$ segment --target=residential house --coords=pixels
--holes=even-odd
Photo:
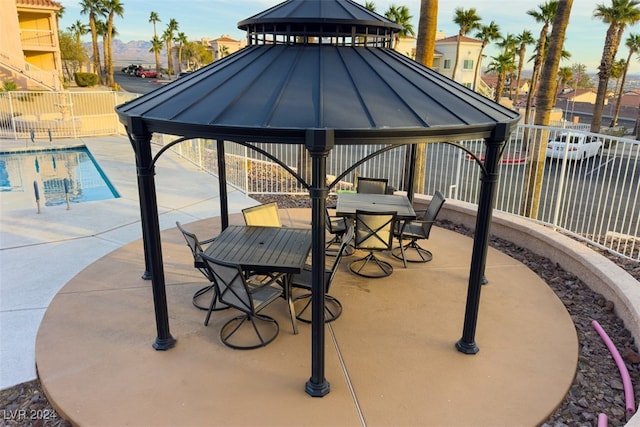
[[[557,99],[559,102],[576,103],[582,103],[595,104],[597,93],[596,89],[592,88],[577,88],[558,94]],[[608,98],[605,98],[605,105],[607,104]]]
[[[476,65],[482,45],[481,41],[470,37],[462,36],[460,46],[460,56],[455,78],[456,81],[470,88],[473,87],[476,74]],[[448,78],[452,78],[459,36],[457,35],[436,40],[436,49],[440,56],[434,58],[434,68]],[[481,67],[478,67],[478,72],[480,72]]]
[[[209,40],[208,44],[213,54],[214,61],[236,52],[245,47],[247,43],[245,39],[241,40],[236,40],[232,38],[228,35],[223,35],[217,39]]]
[[[2,28],[2,37],[0,37],[0,82],[13,81],[21,90],[62,90],[62,65],[58,35],[58,23],[56,13],[63,7],[58,3],[51,0],[3,0],[0,18],[0,28]]]

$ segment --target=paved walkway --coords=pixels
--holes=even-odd
[[[0,390],[36,378],[35,357],[35,336],[43,316],[49,304],[59,290],[84,268],[103,256],[124,245],[140,238],[141,230],[134,154],[129,141],[121,136],[85,139],[54,140],[54,145],[87,145],[122,198],[73,204],[70,211],[65,206],[43,207],[38,215],[34,199],[29,208],[17,208],[9,193],[0,193]],[[220,214],[217,181],[172,153],[166,153],[157,164],[158,201],[161,228],[174,227],[176,220],[187,222]],[[35,145],[29,140],[0,140],[0,151],[30,148],[45,148],[50,146],[49,141],[36,141]],[[229,187],[229,209],[233,213],[256,202]]]
[[[141,241],[135,241],[98,260],[70,281],[53,299],[38,333],[36,350],[39,375],[52,404],[77,425],[85,425],[354,426],[531,426],[540,424],[562,400],[573,381],[579,348],[574,326],[562,303],[542,280],[522,264],[497,251],[490,250],[486,272],[492,282],[483,288],[477,336],[480,352],[475,355],[460,354],[453,345],[461,336],[472,240],[448,230],[434,229],[429,240],[435,258],[427,264],[410,264],[406,270],[396,259],[394,273],[385,279],[365,279],[348,272],[348,257],[342,261],[331,290],[344,306],[343,315],[326,329],[326,376],[332,391],[322,399],[309,397],[303,389],[311,374],[310,350],[311,327],[300,323],[300,334],[293,335],[284,299],[265,309],[280,323],[280,335],[267,347],[249,351],[231,350],[220,342],[219,329],[234,312],[216,312],[207,328],[203,324],[205,313],[191,306],[191,295],[207,283],[192,266],[192,257],[177,229],[167,229],[162,236],[171,331],[178,344],[164,353],[150,347],[156,335],[150,285],[139,277],[144,266]],[[290,226],[309,226],[309,210],[289,209],[280,212],[284,223]],[[200,236],[215,235],[219,229],[218,217],[186,225]],[[242,223],[242,215],[234,215],[231,223]]]

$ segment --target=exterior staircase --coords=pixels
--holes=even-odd
[[[495,89],[486,84],[481,78],[478,78],[477,81],[476,92],[479,93],[484,96],[493,100],[495,97]]]
[[[57,71],[49,71],[43,70],[27,62],[23,59],[19,60],[10,56],[3,52],[0,52],[0,81],[6,81],[14,79],[23,79],[32,88],[43,89],[51,91],[60,91],[62,87]]]

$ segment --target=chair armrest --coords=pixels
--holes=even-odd
[[[216,240],[217,236],[206,240],[201,240],[200,243],[203,244],[207,244],[211,243]]]

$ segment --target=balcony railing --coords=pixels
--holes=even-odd
[[[45,48],[51,48],[55,46],[55,39],[53,31],[49,30],[21,29],[20,32],[20,37],[22,46],[24,49]]]

